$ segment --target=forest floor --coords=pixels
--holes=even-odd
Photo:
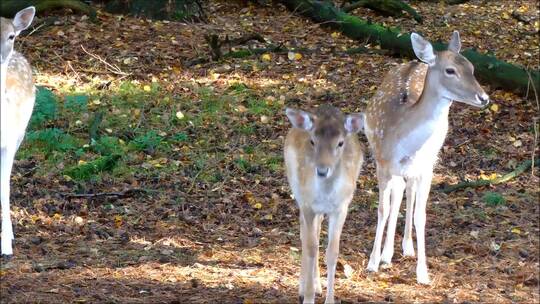
[[[1,260],[1,303],[27,302],[190,303],[297,303],[300,250],[298,211],[283,173],[282,140],[290,126],[284,114],[285,105],[305,109],[329,102],[347,112],[363,111],[387,71],[405,60],[386,56],[374,46],[363,45],[276,6],[259,6],[243,2],[223,1],[205,4],[209,23],[184,23],[144,20],[98,12],[98,23],[70,13],[60,14],[54,24],[17,39],[18,48],[33,64],[37,84],[53,91],[41,90],[31,127],[16,161],[12,181],[12,215],[15,226],[14,257]],[[437,163],[427,212],[426,243],[431,286],[416,284],[415,259],[402,257],[400,246],[404,211],[401,207],[393,266],[371,274],[365,270],[375,234],[378,192],[373,160],[366,150],[367,157],[342,235],[335,294],[344,302],[539,303],[539,176],[537,167],[504,184],[447,193],[439,191],[446,185],[503,175],[537,153],[538,99],[527,100],[512,93],[490,89],[491,107],[481,110],[455,103],[450,112],[450,130]],[[381,17],[364,8],[353,13],[407,31],[418,31],[431,40],[448,40],[453,29],[460,29],[464,48],[475,47],[510,62],[538,68],[538,31],[538,9],[536,1],[475,1],[453,6],[423,2],[411,2],[426,21],[421,26],[410,19]],[[193,59],[210,56],[204,34],[237,36],[256,31],[269,42],[295,50],[290,53],[269,53],[187,66]],[[530,24],[521,24],[511,16],[514,9],[533,19]],[[360,46],[368,47],[368,53],[348,54],[344,50]],[[320,250],[323,254],[327,234],[324,228]],[[91,169],[106,158],[111,165]],[[77,198],[73,194],[111,194]],[[354,270],[345,276],[345,264]],[[322,275],[326,273],[321,253]],[[256,41],[251,46],[265,47]]]

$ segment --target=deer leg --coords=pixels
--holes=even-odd
[[[381,174],[380,175],[378,171],[379,181],[379,196],[378,217],[375,240],[368,264],[367,269],[368,271],[377,272],[379,267],[381,250],[382,240],[385,226],[387,219],[389,215],[390,201],[389,203],[391,189],[391,185],[389,176],[385,174]]]
[[[1,149],[0,170],[0,195],[2,216],[1,233],[1,253],[5,255],[13,255],[12,241],[14,238],[12,223],[10,215],[10,176],[14,160],[15,150],[7,148]]]
[[[315,272],[314,285],[315,294],[318,295],[322,295],[322,287],[320,275],[319,256],[319,250],[316,251],[315,263],[315,267],[314,272]],[[315,216],[316,234],[316,239],[317,249],[320,243],[320,238],[321,224],[324,218],[324,215],[320,214]]]
[[[412,236],[413,217],[414,211],[414,205],[415,201],[416,189],[418,184],[416,178],[410,178],[407,180],[406,199],[407,203],[406,208],[406,219],[403,237],[402,243],[403,253],[404,256],[414,256],[415,254]]]
[[[301,210],[300,214],[301,232],[302,251],[300,283],[299,292],[300,297],[303,297],[303,304],[315,302],[314,278],[315,276],[315,259],[317,255],[318,248],[318,244],[316,243],[317,237],[316,235],[317,231],[315,214],[309,210]]]
[[[392,185],[391,190],[391,208],[389,217],[387,230],[384,248],[381,257],[381,261],[389,266],[391,265],[391,260],[394,253],[394,241],[397,221],[404,190],[405,190],[405,182],[403,178],[399,176],[394,176],[391,181]]]
[[[338,213],[332,214],[329,217],[328,244],[326,252],[327,276],[327,292],[325,302],[327,304],[331,303],[335,303],[334,294],[334,285],[336,266],[339,253],[339,246],[340,238],[342,230],[347,214],[347,209],[343,210]]]
[[[416,272],[417,276],[417,282],[423,284],[429,284],[430,282],[428,273],[426,256],[425,251],[425,234],[426,212],[426,206],[431,184],[432,172],[429,172],[422,175],[419,181],[416,197],[416,205],[414,215],[414,224],[416,229],[417,245],[418,256]]]

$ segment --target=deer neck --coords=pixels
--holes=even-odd
[[[438,121],[442,119],[447,121],[450,107],[452,104],[452,100],[445,97],[444,90],[440,86],[438,81],[431,71],[428,69],[424,91],[415,111],[414,111],[418,116],[415,121]]]

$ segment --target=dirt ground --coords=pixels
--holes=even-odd
[[[76,91],[100,95],[103,107],[125,80],[142,85],[158,83],[162,89],[159,98],[170,96],[174,102],[165,105],[159,99],[140,100],[146,106],[136,113],[124,108],[128,116],[145,114],[149,125],[159,127],[159,119],[180,109],[188,117],[202,116],[199,127],[184,125],[162,129],[168,133],[186,132],[191,140],[154,152],[136,152],[126,163],[128,171],[106,174],[81,186],[62,174],[63,167],[81,160],[72,154],[51,165],[50,155],[30,153],[32,145],[24,143],[12,177],[12,215],[15,225],[14,257],[1,260],[1,303],[63,303],[297,303],[300,246],[298,211],[290,195],[282,167],[282,141],[290,125],[284,114],[285,106],[308,108],[328,102],[348,112],[363,111],[387,70],[405,60],[378,54],[376,46],[368,46],[369,53],[347,54],[344,50],[364,45],[293,14],[278,5],[265,6],[233,1],[217,1],[204,5],[210,20],[207,24],[152,21],[111,15],[99,10],[97,24],[84,17],[60,12],[56,23],[17,40],[19,48],[33,64],[37,84],[48,87],[60,97]],[[366,147],[366,160],[342,235],[335,294],[345,303],[373,302],[424,303],[539,303],[539,179],[537,167],[501,185],[441,193],[444,185],[505,174],[537,153],[534,122],[539,116],[538,99],[527,100],[512,93],[490,89],[489,93],[496,107],[479,110],[455,103],[450,112],[450,130],[437,163],[427,212],[426,243],[431,286],[416,284],[415,259],[402,257],[400,247],[404,221],[400,215],[396,236],[396,251],[392,267],[372,274],[365,271],[375,233],[378,192],[373,160]],[[431,40],[448,40],[453,29],[460,30],[464,48],[475,47],[509,62],[538,68],[538,34],[526,34],[538,27],[538,7],[536,1],[475,1],[453,6],[423,2],[411,2],[426,21],[421,26],[408,18],[381,17],[366,9],[355,10],[357,15],[407,31],[419,31]],[[203,35],[211,33],[235,37],[248,32],[257,32],[271,43],[307,50],[297,57],[273,53],[186,66],[186,62],[209,54]],[[65,194],[116,192],[135,188],[150,190],[132,195],[82,198]],[[85,139],[87,132],[68,118],[51,123]],[[509,15],[516,9],[533,18],[531,24],[520,24]],[[221,109],[207,117],[208,98]],[[485,197],[495,193],[504,199],[494,203]],[[347,277],[343,271],[344,264],[355,270]],[[326,232],[324,228],[320,252],[324,253]],[[325,276],[324,257],[321,253],[322,272]],[[194,166],[204,153],[202,165]],[[164,109],[158,115],[152,109]],[[115,135],[116,129],[104,131]]]

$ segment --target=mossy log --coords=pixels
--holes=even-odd
[[[0,14],[2,17],[11,18],[19,11],[29,6],[35,6],[37,13],[62,8],[68,8],[73,10],[87,15],[94,20],[96,17],[96,10],[92,7],[79,0],[2,0],[0,3]]]
[[[347,14],[328,1],[308,0],[280,0],[288,9],[332,28],[340,31],[349,38],[364,42],[368,42],[380,45],[382,49],[388,50],[394,55],[410,58],[416,58],[413,51],[409,33],[401,33],[398,29],[384,26]],[[540,93],[540,70],[529,70],[523,67],[507,63],[489,55],[479,53],[473,49],[467,49],[461,52],[475,67],[475,75],[483,84],[490,85],[492,89],[499,88],[518,93],[524,96],[534,97],[532,86]],[[436,41],[432,46],[437,50],[445,50],[447,45]]]
[[[448,186],[442,189],[441,192],[445,193],[449,193],[454,191],[463,189],[468,188],[472,188],[492,185],[504,183],[509,181],[520,175],[531,167],[533,163],[532,160],[526,160],[517,166],[515,170],[500,177],[492,180],[485,180],[481,179],[481,180],[461,182],[457,184]],[[540,160],[536,158],[535,162],[535,166],[540,166]]]

